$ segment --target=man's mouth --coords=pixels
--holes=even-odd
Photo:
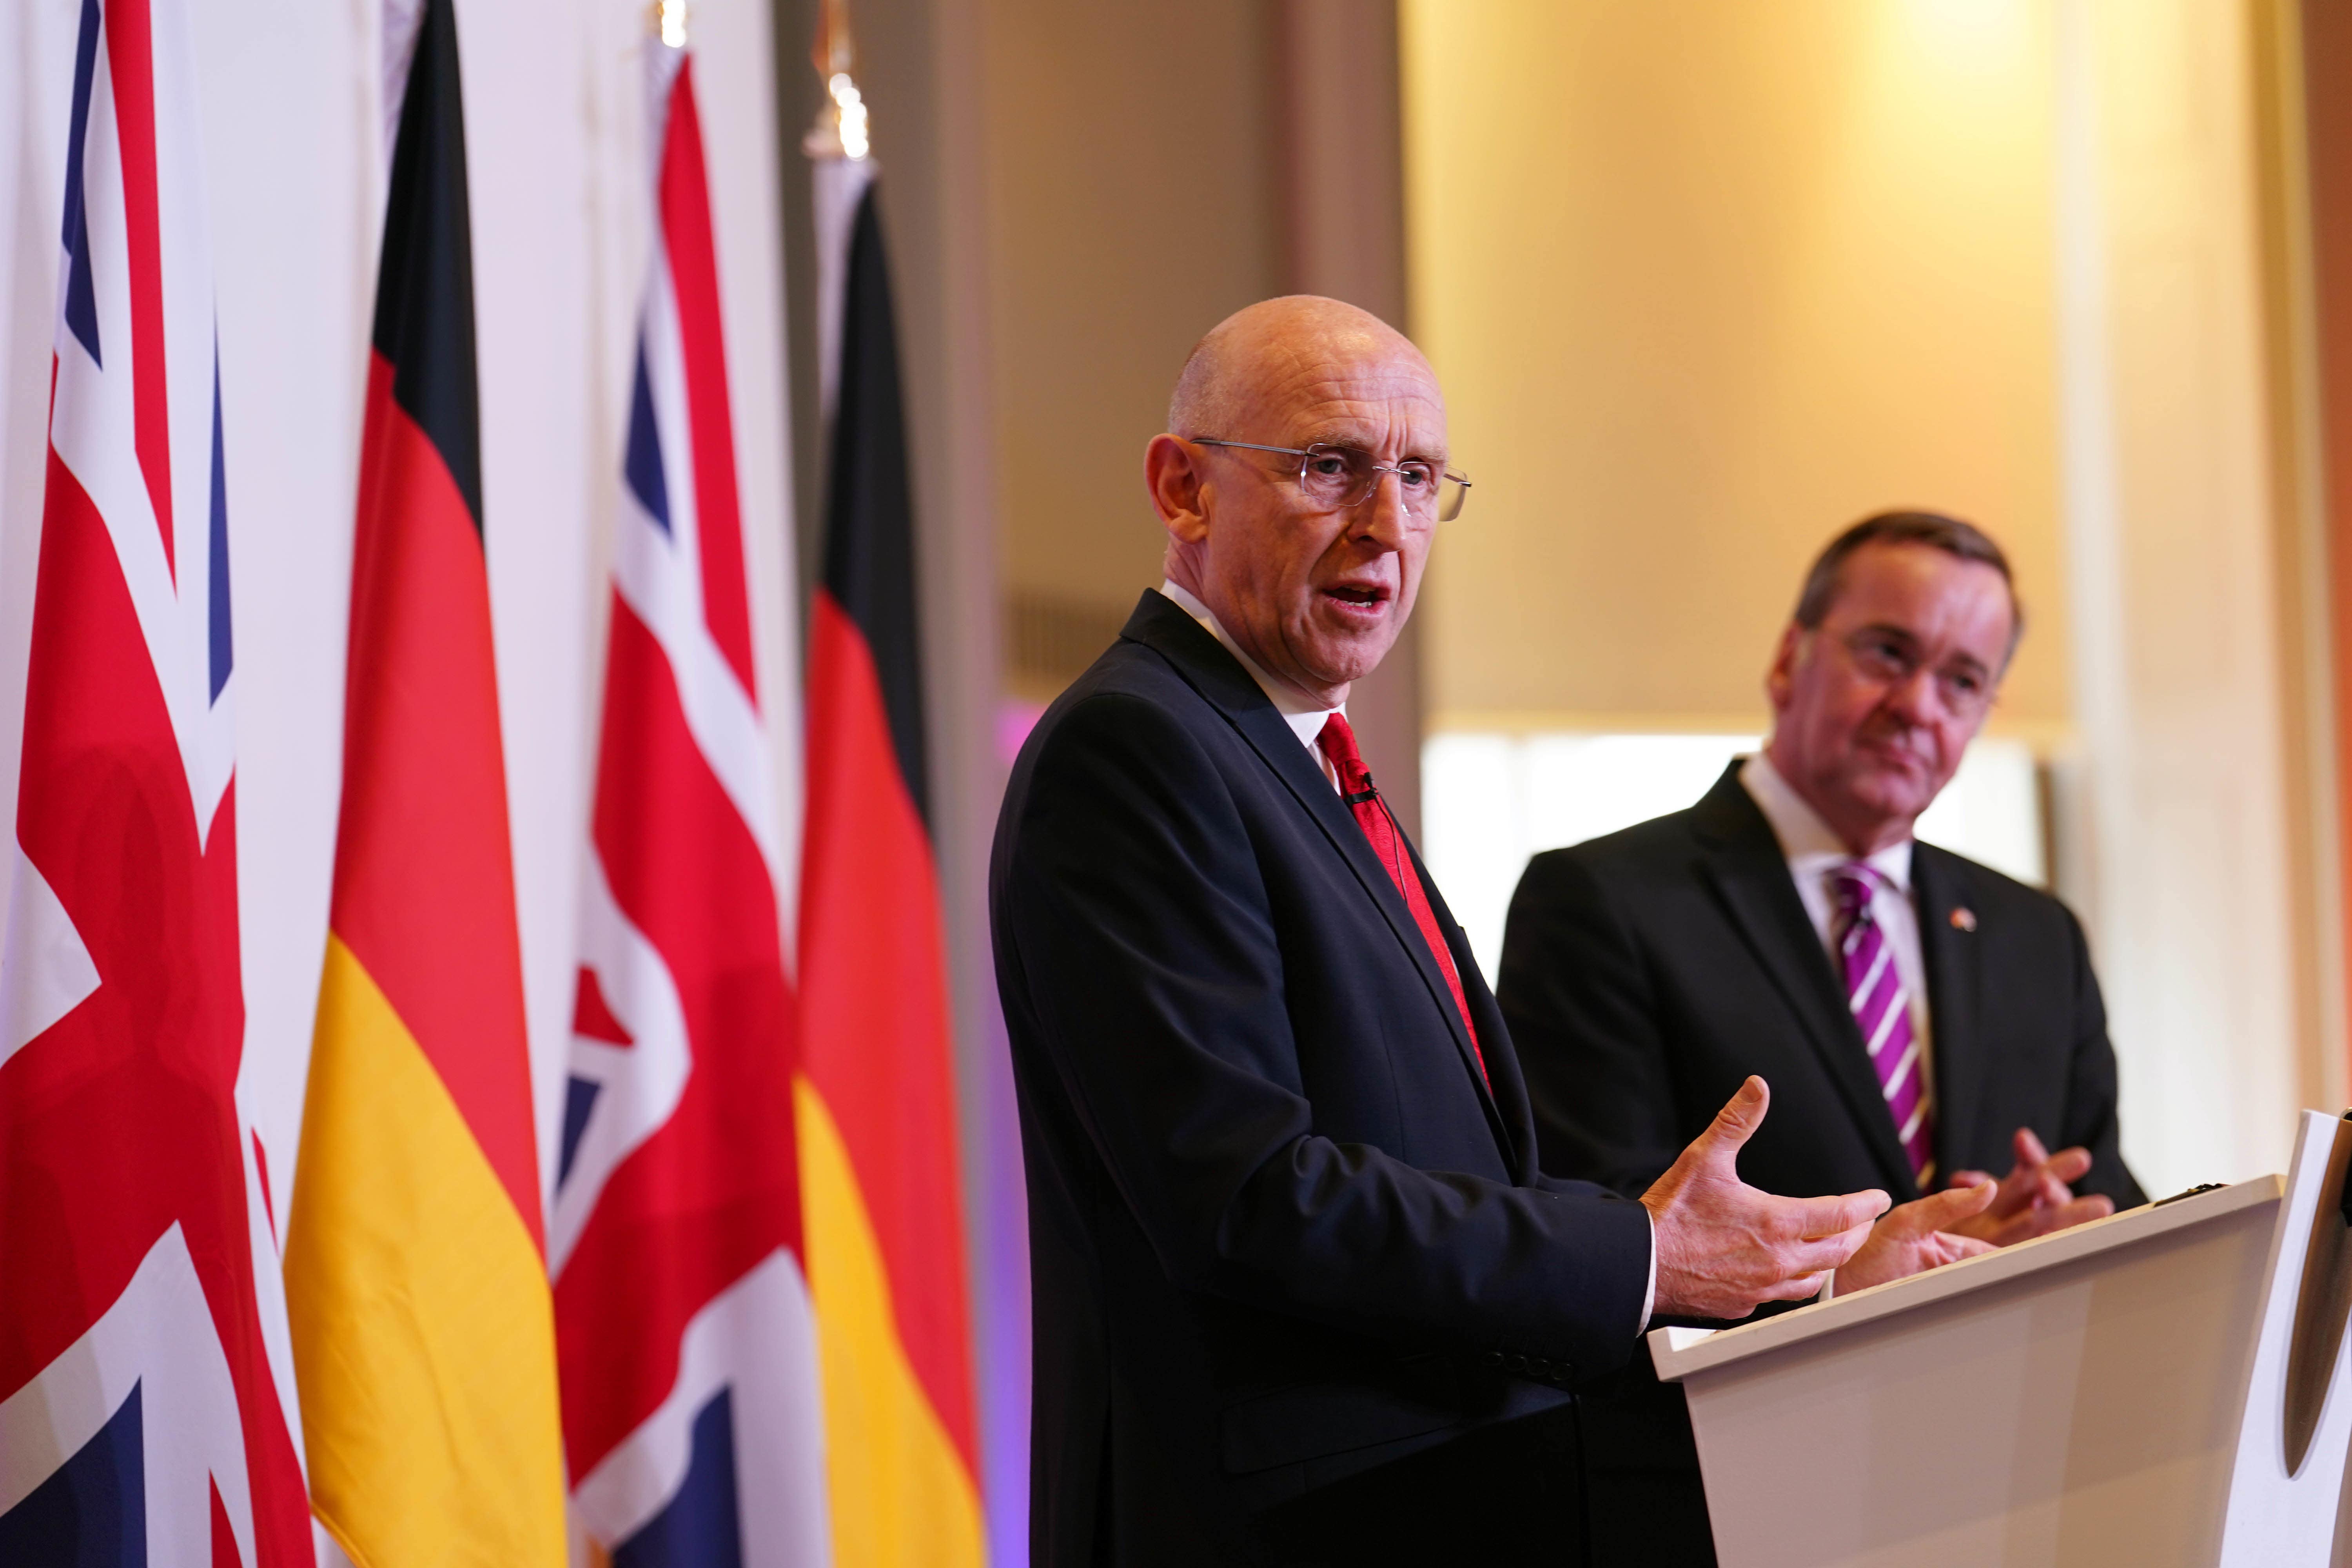
[[[1377,610],[1387,603],[1391,596],[1391,591],[1385,584],[1340,583],[1325,587],[1322,591],[1325,595],[1354,613]]]
[[[1925,772],[1931,766],[1930,762],[1897,735],[1882,735],[1864,738],[1858,749],[1884,767],[1890,767],[1910,773]]]

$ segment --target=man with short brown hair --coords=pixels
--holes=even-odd
[[[2142,1199],[2117,1151],[2116,1069],[2096,981],[2077,921],[2054,898],[1912,837],[1913,825],[1947,784],[1988,715],[2022,626],[2005,556],[1979,529],[1937,513],[1899,510],[1865,519],[1828,544],[1811,570],[1765,680],[1775,724],[1761,752],[1734,765],[1696,807],[1536,858],[1522,878],[1507,926],[1498,993],[1529,1075],[1546,1169],[1639,1192],[1712,1110],[1715,1088],[1760,1073],[1775,1090],[1775,1121],[1743,1151],[1742,1170],[1774,1192],[1837,1191],[1866,1180],[1906,1196],[1981,1170],[2009,1171],[2000,1197],[1968,1228],[1994,1241],[2014,1240]]]
[[[2116,1073],[2098,986],[2078,922],[2056,899],[1912,836],[1988,716],[2022,625],[2003,552],[1967,521],[1907,510],[1867,518],[1832,542],[1814,563],[1766,676],[1774,729],[1759,753],[1735,763],[1695,807],[1532,860],[1511,900],[1498,995],[1528,1077],[1546,1172],[1636,1194],[1664,1170],[1727,1089],[1756,1075],[1772,1086],[1773,1116],[1740,1152],[1742,1177],[1769,1191],[1813,1195],[1874,1184],[1905,1199],[2006,1171],[1991,1205],[1952,1228],[2003,1245],[2145,1201],[2117,1147]],[[1641,1493],[1638,1474],[1610,1489],[1620,1499]],[[1610,1426],[1607,1398],[1596,1403],[1595,1430]]]

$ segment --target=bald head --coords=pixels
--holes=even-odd
[[[1234,433],[1259,412],[1268,394],[1312,367],[1379,361],[1401,353],[1435,382],[1422,354],[1406,338],[1374,315],[1357,307],[1321,296],[1292,295],[1259,301],[1223,320],[1196,343],[1181,372],[1170,400],[1167,430],[1181,437],[1239,438]]]
[[[1436,520],[1433,508],[1406,505],[1399,465],[1412,459],[1416,474],[1444,468],[1448,458],[1444,402],[1429,363],[1407,339],[1370,313],[1330,299],[1296,295],[1261,302],[1228,317],[1202,340],[1187,361],[1171,400],[1168,431],[1146,447],[1145,481],[1168,537],[1165,575],[1203,603],[1235,645],[1270,676],[1330,707],[1343,703],[1351,682],[1379,664],[1409,616]],[[1340,505],[1306,485],[1307,466],[1368,460],[1378,469],[1368,492]],[[1311,447],[1339,448],[1309,459]]]

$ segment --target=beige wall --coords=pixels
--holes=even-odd
[[[1043,601],[1108,616],[1113,633],[1140,590],[1157,582],[1162,542],[1140,480],[1143,446],[1163,425],[1167,395],[1190,345],[1223,315],[1277,289],[1282,262],[1269,71],[1271,26],[1255,0],[990,0],[985,14],[988,186],[1003,584],[1017,615]]]
[[[2280,436],[2298,424],[2275,322],[2290,311],[2266,247],[2263,184],[2278,150],[2262,136],[2287,63],[2257,49],[2260,6],[2200,0],[2063,0],[2057,5],[2061,353],[2068,545],[2074,565],[2075,658],[2082,747],[2074,763],[2078,868],[2068,878],[2100,963],[2123,1075],[2125,1152],[2157,1187],[2242,1177],[2283,1167],[2296,1106],[2339,1104],[2344,1082],[2326,1011],[2330,912],[2295,884],[2324,858],[2315,827],[2327,797],[2296,774],[2316,753],[2298,688],[2325,668],[2325,638],[2308,639],[2300,588],[2311,574]]]
[[[1844,522],[1893,504],[1933,506],[1979,521],[2013,552],[2032,627],[2003,696],[2003,718],[2042,726],[2068,718],[2054,384],[2049,8],[2032,0],[1588,0],[1568,6],[1543,0],[1403,0],[1402,15],[1412,313],[1452,400],[1454,452],[1476,482],[1471,507],[1443,540],[1425,610],[1430,702],[1439,727],[1496,714],[1622,723],[1761,721],[1760,670],[1810,554]]]
[[[1333,294],[1399,322],[1404,314],[1394,18],[1386,0],[985,0],[983,5],[987,251],[994,366],[987,410],[997,435],[1007,693],[1030,702],[1048,700],[1099,654],[1159,573],[1164,539],[1141,489],[1141,448],[1163,426],[1167,394],[1190,346],[1222,317],[1256,300],[1292,290]],[[1374,676],[1356,684],[1349,707],[1367,758],[1408,831],[1417,830],[1421,697],[1416,637],[1410,631]]]

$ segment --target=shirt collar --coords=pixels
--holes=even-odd
[[[1184,587],[1164,579],[1158,591],[1191,615],[1242,665],[1305,745],[1311,750],[1316,749],[1319,734],[1333,712],[1345,714],[1345,704],[1336,708],[1318,702],[1267,671],[1237,645],[1207,605]]]
[[[1820,873],[1855,858],[1813,807],[1787,781],[1761,750],[1742,763],[1739,780],[1765,816],[1792,870],[1801,876]],[[1908,837],[1862,859],[1900,892],[1909,892],[1913,842]]]

